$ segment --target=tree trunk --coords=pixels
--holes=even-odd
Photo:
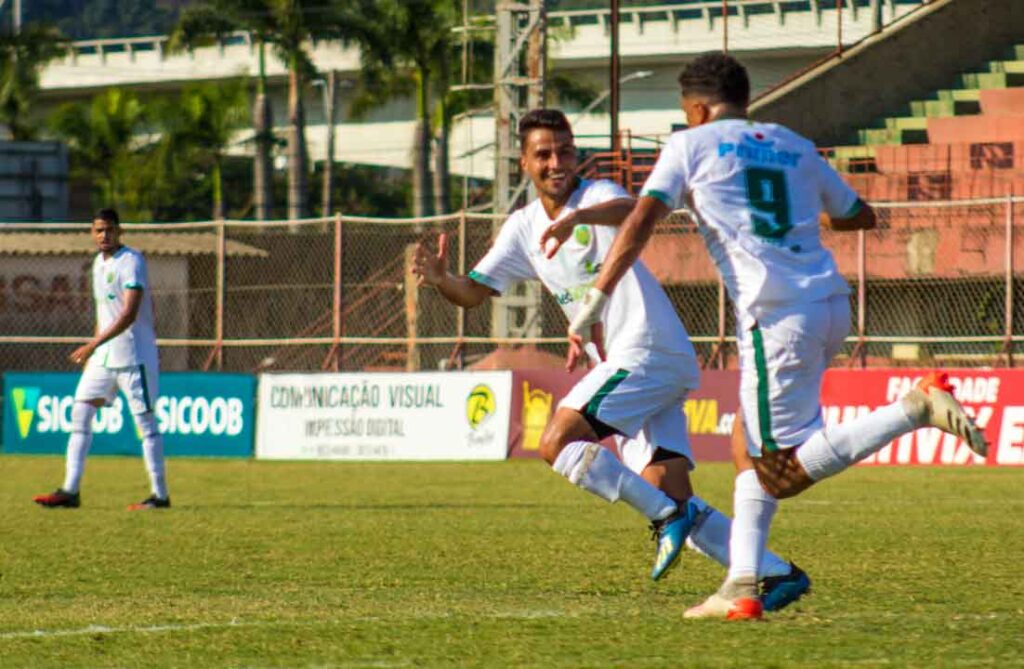
[[[430,179],[430,150],[431,138],[429,118],[428,91],[427,79],[429,75],[425,67],[420,67],[417,79],[417,119],[414,132],[412,185],[413,191],[413,216],[420,217],[432,215]]]
[[[255,155],[253,167],[253,195],[255,219],[263,221],[270,219],[272,215],[272,180],[273,176],[271,156],[273,139],[272,133],[273,124],[272,111],[266,91],[265,60],[265,44],[260,40],[259,47],[259,74],[257,80],[257,90],[254,103],[253,118],[255,145]]]
[[[442,121],[434,140],[434,158],[433,191],[436,213],[445,214],[451,211],[450,175],[449,156],[449,142],[450,128],[442,112]]]
[[[333,172],[335,156],[334,141],[335,143],[336,74],[333,70],[327,73],[327,80],[325,90],[325,122],[327,126],[327,141],[325,162],[322,174],[322,193],[321,216],[328,217],[332,215],[333,203]]]
[[[223,185],[221,159],[219,155],[214,157],[214,160],[211,172],[213,202],[212,216],[214,220],[224,220]]]
[[[305,127],[304,113],[302,101],[302,80],[298,70],[298,63],[293,59],[289,68],[289,121],[288,144],[288,217],[290,221],[306,217],[307,183],[307,166],[308,162],[304,131]]]

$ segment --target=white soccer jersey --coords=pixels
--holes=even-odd
[[[553,223],[538,199],[515,212],[506,220],[492,247],[469,274],[470,278],[501,293],[515,281],[539,279],[553,295],[569,319],[573,318],[586,291],[593,285],[602,263],[614,240],[618,228],[610,226],[579,225],[553,258],[548,260],[540,247],[541,234]],[[696,387],[698,371],[692,344],[670,301],[655,278],[641,262],[637,262],[625,275],[610,298],[603,317],[607,358],[627,364],[642,362],[657,352],[688,357],[686,377]],[[614,182],[583,180],[570,197],[559,216],[608,201],[630,196]]]
[[[674,209],[686,204],[696,215],[699,229],[738,310],[757,318],[767,310],[789,304],[821,300],[850,292],[829,251],[821,244],[819,216],[822,209],[835,218],[855,215],[859,197],[819,155],[810,141],[782,126],[730,118],[672,134],[641,194],[658,198]]]
[[[102,253],[97,255],[93,264],[93,288],[98,328],[98,332],[102,332],[119,317],[123,310],[128,289],[143,289],[142,302],[136,319],[124,332],[97,348],[93,355],[99,363],[108,368],[119,368],[142,364],[154,367],[158,359],[151,289],[146,264],[141,252],[122,245],[110,258],[104,258]]]

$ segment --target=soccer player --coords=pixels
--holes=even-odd
[[[735,482],[730,564],[725,584],[704,603],[685,612],[688,617],[761,618],[762,607],[756,596],[759,564],[778,499],[791,496],[869,456],[899,436],[920,427],[934,426],[963,439],[975,453],[986,454],[985,438],[953,396],[944,375],[929,374],[901,400],[841,425],[824,427],[820,403],[821,378],[830,360],[841,348],[850,325],[849,289],[830,253],[821,243],[819,215],[824,210],[834,231],[873,229],[876,215],[820,156],[810,141],[779,125],[748,121],[749,81],[744,66],[728,55],[713,52],[697,58],[680,73],[682,105],[690,129],[671,135],[634,209],[623,225],[596,281],[569,327],[572,338],[585,334],[601,319],[607,302],[616,299],[658,220],[685,202],[692,213],[736,308],[742,421],[737,421],[733,444],[739,472]]]
[[[595,324],[606,333],[606,351],[574,341],[571,348],[570,370],[587,354],[595,365],[564,398],[542,436],[539,452],[558,474],[610,503],[622,499],[650,520],[658,543],[651,577],[658,580],[675,561],[685,540],[693,548],[727,565],[729,520],[693,494],[689,476],[693,463],[682,405],[689,390],[697,387],[699,373],[690,339],[663,290],[643,264],[636,262],[625,272],[622,287]],[[616,229],[635,202],[617,183],[579,180],[575,175],[577,152],[569,122],[559,110],[537,109],[526,114],[519,123],[522,169],[531,179],[540,197],[508,217],[489,251],[466,277],[448,273],[445,234],[441,234],[436,253],[421,243],[416,250],[413,270],[422,284],[434,285],[448,301],[466,308],[474,308],[519,280],[540,279],[571,319],[597,273],[616,234]],[[766,607],[778,609],[799,597],[810,585],[805,573],[767,552],[762,567]],[[614,434],[623,462],[597,443],[602,439]]]
[[[171,507],[166,485],[162,437],[158,430],[153,408],[158,388],[158,359],[151,289],[145,260],[140,252],[121,244],[121,229],[118,215],[114,209],[101,209],[92,222],[91,235],[99,251],[93,263],[92,277],[97,319],[95,335],[89,342],[74,350],[69,357],[73,363],[86,365],[77,387],[71,415],[72,433],[67,444],[65,483],[53,493],[35,497],[34,501],[44,507],[80,507],[79,489],[87,455],[92,439],[92,423],[98,407],[111,404],[119,387],[124,394],[142,436],[143,454],[153,493],[140,503],[129,506],[130,510],[160,509]]]

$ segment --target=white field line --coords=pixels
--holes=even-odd
[[[192,623],[112,627],[100,625],[91,625],[80,628],[0,632],[0,641],[33,638],[48,638],[101,635],[170,633],[215,629],[266,627],[292,627],[307,628],[357,623],[382,621],[382,617],[364,616],[344,619],[324,620],[242,621],[235,619],[227,622],[215,623]],[[479,614],[473,616],[498,620],[525,620],[566,617],[564,612],[552,610],[522,610]],[[454,617],[446,613],[413,615],[413,619],[434,620]]]

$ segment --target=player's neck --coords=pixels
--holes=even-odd
[[[549,219],[553,221],[557,218],[566,204],[572,196],[575,191],[579,188],[580,182],[579,178],[573,178],[571,185],[565,192],[556,197],[548,196],[542,192],[538,197]]]
[[[101,251],[101,254],[104,260],[108,260],[118,253],[123,247],[123,244],[118,244],[116,247],[109,251]]]

